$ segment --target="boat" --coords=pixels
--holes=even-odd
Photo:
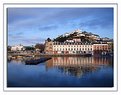
[[[36,59],[26,60],[25,63],[27,65],[36,65],[43,62],[47,61],[48,60],[52,58],[39,58],[41,59]]]

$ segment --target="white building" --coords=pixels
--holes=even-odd
[[[100,40],[100,37],[97,35],[93,34],[88,37],[95,39],[96,40]]]
[[[20,51],[25,50],[25,47],[24,46],[20,44],[21,45],[16,45],[11,47],[11,51]]]
[[[100,36],[95,34],[90,33],[92,32],[89,33],[85,31],[83,32],[78,29],[79,30],[76,30],[70,33],[65,33],[64,36],[72,35],[65,41],[63,42],[57,42],[53,41],[49,42],[46,41],[45,46],[45,53],[48,54],[92,54],[92,55],[94,54],[104,52],[102,51],[108,52],[109,50],[109,45],[106,43],[101,43],[95,44],[90,42],[91,41],[87,41],[83,42],[83,37],[90,38],[88,39],[95,40],[95,43],[97,42],[96,41],[100,40]]]
[[[88,53],[92,54],[93,50],[93,45],[90,43],[66,43],[54,42],[53,45],[52,49],[53,47],[53,53],[56,54],[81,54]]]

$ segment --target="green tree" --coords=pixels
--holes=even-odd
[[[11,46],[7,46],[7,51],[11,51]]]
[[[40,49],[40,52],[43,52],[45,47],[45,46],[46,45],[37,43],[35,46],[35,49]]]
[[[47,38],[47,41],[50,42],[52,40],[49,38]]]
[[[28,46],[27,47],[26,45],[25,50],[34,50],[34,47]]]

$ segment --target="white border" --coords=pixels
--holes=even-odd
[[[6,91],[117,91],[118,89],[118,84],[117,77],[118,79],[117,73],[118,73],[117,71],[118,67],[117,69],[118,64],[117,59],[118,58],[117,53],[118,53],[117,50],[117,31],[118,33],[117,28],[117,4],[113,3],[115,4],[98,4],[100,3],[94,4],[67,4],[68,3],[64,4],[58,4],[60,3],[54,4],[31,4],[27,3],[29,4],[5,4],[3,5],[4,9],[3,11],[4,13],[3,12],[4,22],[4,32],[3,30],[4,34],[4,68],[3,73],[4,71],[4,76],[3,76],[4,78],[3,83],[4,81],[3,90]],[[64,8],[62,7],[67,8],[79,8],[77,7],[82,8],[101,8],[105,7],[106,8],[113,7],[114,9],[114,87],[103,87],[105,88],[100,87],[96,88],[98,87],[87,88],[89,87],[82,88],[81,86],[80,88],[78,87],[65,88],[55,87],[49,88],[51,87],[41,88],[43,87],[37,88],[39,87],[29,88],[26,87],[25,89],[24,87],[20,88],[18,87],[14,88],[10,87],[12,88],[7,88],[7,56],[6,58],[7,54],[7,50],[6,52],[7,44],[6,45],[7,41],[7,13],[7,8],[19,8],[17,7],[22,8],[32,8],[32,7],[36,8],[40,7],[38,8],[44,8],[42,7],[48,8],[46,7],[53,8],[51,7],[56,8]]]

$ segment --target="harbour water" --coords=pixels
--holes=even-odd
[[[24,60],[20,59],[19,59],[8,61],[7,76],[7,86],[10,87],[113,87],[113,58],[111,57],[51,57],[53,58],[45,62],[35,65],[26,65]]]

